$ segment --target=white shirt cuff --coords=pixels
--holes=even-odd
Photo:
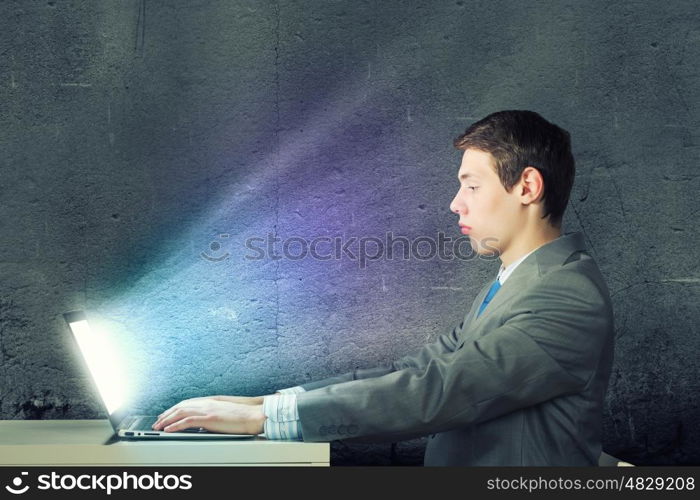
[[[302,437],[298,414],[296,398],[296,394],[280,394],[282,395],[265,396],[263,400],[263,411],[266,417],[264,424],[264,431],[266,439],[298,440],[302,440]]]

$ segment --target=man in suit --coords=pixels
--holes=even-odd
[[[413,355],[406,356],[384,367],[362,369],[258,397],[216,396],[186,400],[165,411],[154,427],[170,432],[198,425],[218,432],[263,433],[270,439],[337,440],[389,443],[429,435],[424,465],[547,466],[597,465],[601,453],[602,409],[613,359],[614,319],[608,288],[593,258],[588,254],[581,232],[562,234],[561,225],[576,171],[568,132],[531,111],[510,110],[494,113],[471,125],[453,144],[464,152],[458,174],[460,187],[450,206],[478,255],[498,255],[502,264],[495,280],[481,288],[471,308],[456,327]]]

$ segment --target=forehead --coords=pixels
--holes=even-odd
[[[474,177],[476,178],[487,179],[496,175],[494,170],[492,161],[493,157],[490,153],[473,149],[468,149],[463,153],[461,164],[457,175],[460,180],[466,178]]]

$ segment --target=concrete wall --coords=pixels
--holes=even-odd
[[[700,462],[699,409],[698,203],[700,14],[695,2],[341,1],[42,1],[4,1],[0,5],[0,242],[0,419],[98,418],[104,415],[59,314],[71,309],[88,308],[102,327],[113,333],[130,372],[128,387],[140,405],[161,409],[184,398],[208,394],[259,394],[358,368],[378,365],[414,351],[457,324],[481,287],[498,270],[498,261],[383,258],[362,263],[344,254],[341,259],[247,259],[246,239],[276,234],[278,238],[360,237],[460,235],[448,206],[455,192],[460,155],[450,142],[471,123],[498,109],[532,109],[571,132],[578,171],[563,229],[582,232],[612,291],[617,323],[616,361],[605,411],[605,451],[635,464],[696,464]],[[333,444],[333,464],[421,464],[424,442],[418,440],[390,445]],[[288,254],[300,255],[298,242],[287,247]]]

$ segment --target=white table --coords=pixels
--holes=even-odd
[[[0,465],[27,465],[124,466],[128,465],[153,466],[330,466],[330,443],[309,443],[290,441],[267,440],[263,437],[221,440],[115,440],[113,430],[108,420],[0,420]]]

